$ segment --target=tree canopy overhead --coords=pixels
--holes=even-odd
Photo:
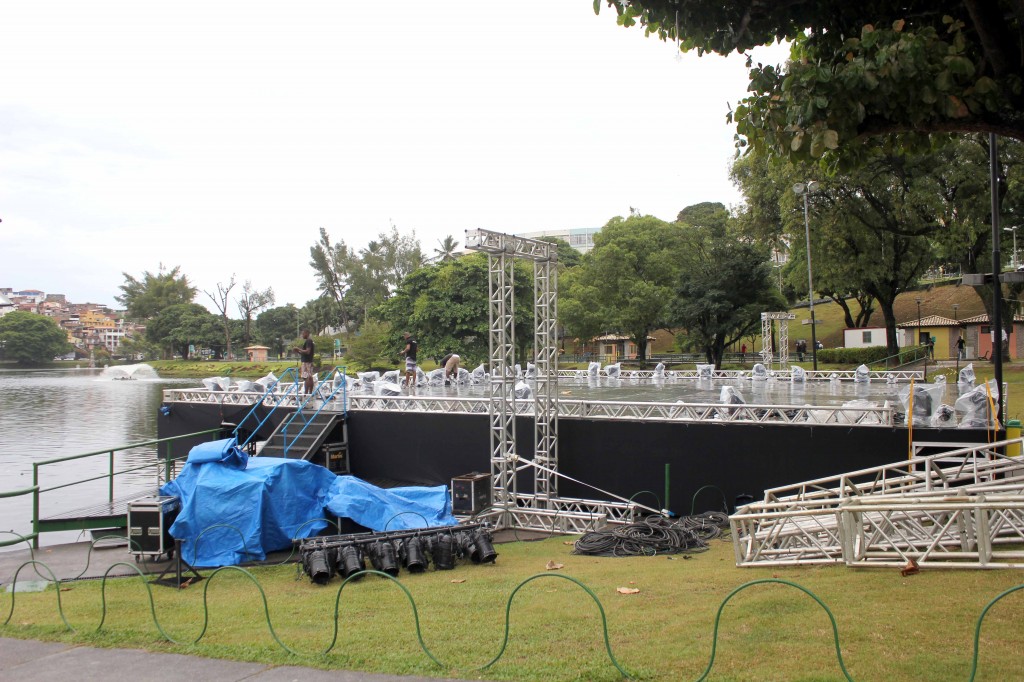
[[[737,123],[738,145],[763,146],[794,158],[821,158],[830,148],[842,151],[842,159],[855,160],[864,147],[853,143],[868,137],[888,135],[888,142],[908,147],[925,143],[927,133],[974,132],[993,133],[1024,140],[1024,43],[1021,33],[1024,5],[1020,0],[868,0],[791,0],[787,2],[720,2],[713,0],[604,0],[618,12],[620,25],[638,24],[665,40],[678,40],[681,49],[728,54],[783,40],[793,42],[791,61],[783,67],[757,64],[751,70],[750,94],[730,116]],[[595,0],[594,9],[600,12],[601,0]]]

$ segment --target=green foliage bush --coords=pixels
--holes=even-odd
[[[822,349],[817,352],[817,360],[821,363],[852,365],[871,364],[879,363],[890,355],[886,346],[872,346],[863,348],[842,348]],[[925,358],[925,350],[923,346],[912,346],[900,350],[899,357],[892,365],[897,365]]]

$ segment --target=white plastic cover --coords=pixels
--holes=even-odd
[[[870,382],[870,371],[867,365],[863,364],[856,368],[854,375],[854,382],[861,383]]]
[[[973,363],[970,363],[959,371],[958,379],[958,383],[961,384],[974,385],[976,378],[973,367]]]
[[[806,382],[806,371],[804,368],[797,366],[793,366],[791,374],[791,378],[793,382]]]
[[[938,375],[933,378],[933,383],[937,384],[946,385],[947,379],[945,375]]]
[[[250,392],[254,390],[255,384],[253,381],[248,380],[240,379],[235,384],[234,390],[241,392]]]
[[[526,366],[525,379],[532,379],[536,378],[537,374],[536,366],[532,363],[528,362]]]
[[[659,362],[655,367],[653,373],[653,377],[659,379],[665,378],[665,367],[664,363]]]
[[[908,415],[907,423],[911,423],[910,414],[912,410],[912,423],[916,426],[928,426],[932,418],[939,406],[945,393],[945,384],[913,384],[913,405],[910,406],[911,386],[907,385],[898,389],[898,395],[904,411]]]
[[[863,408],[876,408],[878,403],[862,399],[856,399],[843,403],[843,410],[837,413],[836,423],[861,424],[879,424],[881,420],[876,412],[866,410]]]
[[[402,380],[404,380],[404,373],[399,370],[391,370],[385,372],[380,378],[380,380],[387,383],[398,384]]]
[[[366,372],[358,372],[357,376],[360,381],[365,384],[372,384],[377,381],[378,381],[380,377],[380,373],[376,371],[368,371]]]
[[[484,383],[488,378],[485,365],[482,363],[470,373],[470,380],[474,385]]]
[[[751,372],[751,376],[752,380],[758,381],[762,381],[767,380],[768,376],[768,372],[764,364],[760,363],[756,363],[753,367]]]
[[[464,384],[469,383],[470,379],[470,373],[467,369],[460,367],[457,374],[455,381],[460,384]]]
[[[724,404],[744,404],[746,402],[739,391],[735,387],[729,386],[722,386],[720,394],[720,402]]]
[[[402,391],[402,387],[396,383],[394,383],[383,381],[378,381],[373,384],[373,390],[376,395],[387,396],[391,396],[400,395]]]
[[[514,389],[515,399],[528,399],[532,397],[532,391],[529,385],[524,381],[520,381],[515,384]]]
[[[701,364],[696,364],[697,375],[699,379],[712,379],[715,366],[714,364]]]
[[[276,385],[279,380],[272,371],[265,376],[259,379],[255,383],[255,389],[261,392],[266,392]]]
[[[994,428],[993,410],[999,397],[997,382],[993,379],[961,395],[955,402],[954,409],[959,417],[958,428]]]
[[[231,382],[230,378],[226,377],[209,377],[201,380],[203,385],[210,391],[226,391],[230,388]]]
[[[605,366],[604,370],[606,375],[610,378],[618,378],[620,374],[621,368],[620,362],[619,363],[611,364]]]
[[[941,404],[937,409],[931,420],[931,426],[939,428],[950,427],[956,426],[956,417],[954,408],[947,404]]]
[[[594,378],[598,376],[600,369],[600,362],[590,362],[588,366],[587,372],[589,377]]]
[[[445,369],[440,367],[426,373],[426,382],[428,386],[439,386],[443,384]]]

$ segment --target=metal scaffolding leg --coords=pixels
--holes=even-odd
[[[537,499],[546,508],[550,500],[558,496],[557,476],[553,473],[557,470],[558,407],[557,286],[557,261],[552,258],[544,261],[534,261],[535,302],[535,330],[534,341],[537,376],[535,395],[535,461],[547,469],[535,468],[535,494]]]
[[[515,414],[510,401],[514,399],[514,296],[513,277],[514,257],[503,253],[488,255],[489,271],[489,340],[491,377],[490,382],[490,419],[491,473],[493,484],[493,501],[496,506],[507,508],[514,504],[515,487],[515,468],[512,461],[515,450]]]

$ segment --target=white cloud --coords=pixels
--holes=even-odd
[[[669,220],[692,202],[739,200],[727,176],[734,131],[724,122],[728,104],[744,96],[747,74],[741,58],[674,58],[674,46],[616,26],[610,10],[595,17],[587,0],[560,0],[520,7],[484,0],[457,0],[443,5],[397,0],[384,5],[330,2],[39,2],[0,5],[0,219],[0,286],[41,289],[112,304],[124,271],[136,274],[178,264],[199,288],[212,290],[232,274],[275,289],[279,303],[303,303],[317,294],[307,255],[320,227],[357,248],[393,223],[403,232],[414,231],[428,254],[440,239],[477,226],[506,232],[600,225],[633,207]],[[777,48],[768,61],[784,58]]]

